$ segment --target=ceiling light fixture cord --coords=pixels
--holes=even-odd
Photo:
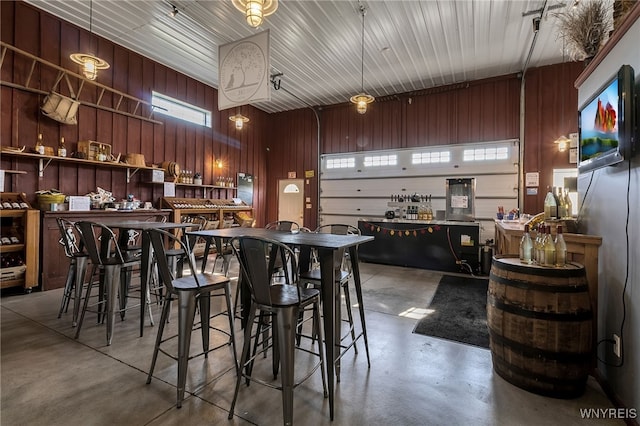
[[[364,92],[364,37],[365,21],[366,9],[359,1],[359,6],[362,17],[361,41],[361,92],[365,93]]]

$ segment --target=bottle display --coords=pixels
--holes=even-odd
[[[564,240],[562,226],[559,225],[557,228],[557,232],[555,242],[555,265],[562,268],[566,263],[566,256],[567,248],[566,244]]]
[[[555,218],[557,217],[557,203],[556,198],[551,189],[551,187],[547,187],[547,193],[544,202],[544,216],[545,220]]]
[[[567,217],[572,217],[573,215],[573,209],[572,202],[570,198],[568,189],[565,189],[564,198],[565,208],[567,213]]]
[[[556,250],[555,243],[551,234],[551,227],[547,225],[547,230],[544,241],[543,245],[544,259],[543,266],[554,266],[556,262]]]
[[[557,204],[557,217],[558,219],[562,218],[567,217],[567,213],[565,199],[564,201],[563,191],[561,187],[557,187],[555,192],[555,196]]]
[[[540,264],[542,257],[541,250],[542,252],[542,242],[544,234],[544,226],[539,225],[537,229],[536,237],[534,241],[533,254],[534,258],[534,262]]]
[[[35,147],[36,154],[37,153],[43,155],[44,155],[45,151],[45,148],[43,142],[43,137],[42,133],[39,133]]]
[[[529,230],[529,225],[525,225],[524,234],[521,240],[519,250],[520,255],[519,256],[520,260],[524,263],[529,264],[533,263],[533,242],[530,235]]]
[[[65,157],[67,156],[67,152],[65,144],[65,138],[61,136],[58,148],[58,156],[61,157]]]

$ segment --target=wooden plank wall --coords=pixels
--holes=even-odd
[[[224,175],[234,176],[238,171],[255,175],[255,203],[259,226],[277,217],[277,183],[293,170],[300,179],[308,169],[316,173],[305,185],[305,196],[312,200],[311,209],[305,209],[304,225],[314,228],[317,224],[317,124],[314,112],[308,108],[269,115],[247,105],[241,112],[252,119],[242,131],[236,131],[227,117],[236,111],[217,111],[217,91],[212,88],[110,42],[97,38],[98,55],[111,62],[111,68],[100,73],[99,81],[137,97],[149,96],[152,89],[214,111],[213,129],[202,129],[170,119],[161,119],[165,125],[158,125],[86,107],[80,107],[78,127],[61,125],[37,113],[42,100],[38,95],[2,87],[0,136],[3,145],[32,146],[39,130],[49,145],[55,145],[61,135],[71,142],[87,139],[112,142],[115,152],[143,153],[147,162],[176,161],[185,169],[203,171],[205,183],[212,183],[214,176],[213,161],[220,156],[225,164]],[[321,153],[333,153],[500,140],[520,137],[520,79],[517,74],[458,84],[376,99],[365,115],[357,114],[353,105],[347,103],[319,108]],[[524,172],[540,172],[540,188],[538,196],[526,196],[520,210],[531,214],[541,211],[546,186],[552,181],[552,168],[569,167],[568,153],[558,153],[553,142],[558,136],[577,131],[577,92],[572,83],[583,68],[582,63],[566,63],[527,70],[525,87]],[[67,55],[89,45],[89,33],[22,2],[1,2],[2,40],[69,69],[74,68]],[[140,198],[157,200],[162,188],[147,184],[137,174],[127,186],[124,171],[51,164],[41,180],[33,173],[10,178],[9,190],[27,192],[31,198],[36,190],[56,187],[68,193],[84,194],[99,186],[112,189],[119,198],[131,192]],[[2,79],[11,81],[24,74],[27,64],[14,63],[10,54],[2,68]],[[34,170],[35,162],[11,161],[2,158],[2,167]],[[42,90],[49,90],[55,76],[42,71],[38,74]],[[178,196],[198,196],[193,190],[179,189]]]
[[[164,123],[161,125],[82,105],[78,113],[78,125],[62,125],[38,113],[44,96],[2,86],[0,136],[2,145],[33,147],[38,133],[43,133],[45,145],[56,147],[60,137],[64,136],[69,152],[75,151],[78,140],[94,140],[111,144],[114,153],[142,153],[147,163],[176,162],[184,169],[203,173],[203,183],[212,185],[217,174],[234,177],[239,171],[252,174],[257,177],[254,189],[254,206],[258,215],[258,223],[264,223],[266,170],[264,151],[264,137],[268,114],[249,106],[242,107],[241,112],[252,120],[239,132],[227,118],[237,110],[217,111],[217,93],[215,89],[106,40],[95,37],[93,41],[98,56],[107,60],[112,67],[99,73],[98,82],[136,97],[150,101],[152,89],[159,92],[212,111],[212,129],[157,115],[153,117]],[[142,200],[157,201],[162,195],[162,185],[152,185],[145,174],[137,173],[127,185],[125,170],[53,162],[46,168],[43,179],[37,176],[37,162],[30,160],[18,160],[3,156],[1,168],[27,170],[29,174],[13,176],[7,179],[6,191],[26,192],[31,202],[35,202],[35,190],[56,188],[67,194],[85,194],[101,187],[112,191],[118,200],[130,193]],[[69,60],[69,53],[86,50],[90,43],[88,32],[39,10],[24,2],[1,2],[2,41],[70,70],[79,68]],[[32,63],[9,53],[2,67],[2,80],[22,84]],[[57,73],[38,65],[34,74],[37,89],[50,91]],[[178,186],[176,195],[180,197],[202,197],[202,191]],[[212,198],[226,198],[235,196],[235,191],[213,190]],[[97,100],[98,92],[84,87],[82,99]],[[223,170],[214,170],[214,160],[223,159]],[[116,100],[106,95],[103,104],[113,107]],[[69,94],[65,84],[59,87],[62,93]]]

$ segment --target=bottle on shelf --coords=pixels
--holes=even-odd
[[[565,189],[564,196],[563,201],[564,199],[565,208],[567,213],[567,217],[572,217],[573,215],[573,208],[568,189]]]
[[[426,220],[430,221],[433,220],[433,219],[432,199],[431,194],[428,197],[427,205],[426,210]]]
[[[539,225],[537,229],[536,237],[534,241],[533,255],[534,257],[534,263],[541,264],[543,255],[542,254],[542,244],[544,236],[544,225]]]
[[[555,255],[556,253],[555,262],[555,266],[561,267],[566,264],[566,256],[567,248],[566,244],[564,240],[562,227],[560,224],[557,228],[557,232],[555,242]]]
[[[65,157],[67,156],[67,152],[65,144],[65,138],[61,136],[58,148],[58,156],[61,157]]]
[[[556,262],[556,249],[554,240],[551,234],[551,227],[547,225],[547,230],[543,246],[544,256],[544,261],[543,266],[554,266]]]
[[[519,256],[521,262],[524,263],[529,264],[533,263],[533,242],[530,236],[529,229],[529,225],[525,225],[524,234],[521,240],[519,250],[520,255]]]
[[[105,148],[101,143],[98,148],[97,161],[102,161],[100,162],[106,161],[106,152]]]
[[[566,205],[564,200],[563,191],[562,187],[556,187],[555,190],[555,196],[557,204],[557,218],[559,219],[563,218],[567,216]]]
[[[35,147],[36,154],[37,153],[43,155],[44,155],[45,151],[45,147],[43,143],[43,137],[42,133],[39,133]]]
[[[544,202],[544,220],[555,218],[557,217],[557,202],[555,197],[550,186],[547,186],[547,193]]]

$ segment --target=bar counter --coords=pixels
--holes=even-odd
[[[69,260],[65,255],[63,246],[59,243],[60,233],[56,219],[60,217],[73,222],[86,220],[95,222],[112,221],[117,219],[138,220],[144,220],[159,216],[169,217],[171,210],[154,210],[138,209],[134,210],[101,210],[79,211],[44,211],[41,215],[41,222],[40,285],[42,291],[64,287],[68,272]]]
[[[359,248],[360,260],[368,262],[452,272],[470,272],[463,264],[467,264],[475,271],[478,265],[479,237],[480,226],[478,222],[423,220],[381,219],[363,219],[358,220],[358,227],[363,235],[375,236],[375,240]]]

